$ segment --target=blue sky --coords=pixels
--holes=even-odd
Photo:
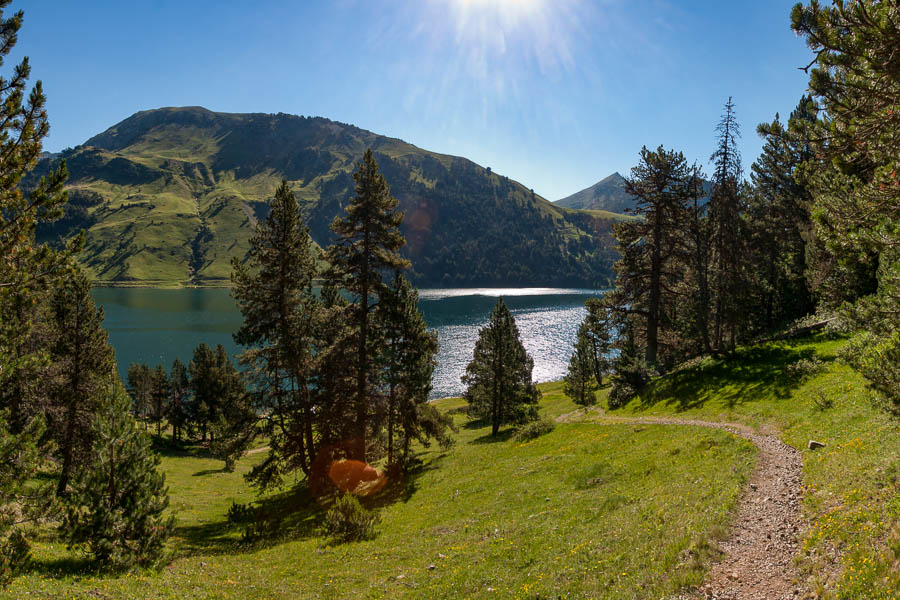
[[[34,78],[43,80],[52,130],[45,149],[53,151],[78,144],[137,111],[165,106],[199,105],[226,112],[280,112],[327,117],[404,140],[429,150],[464,156],[519,181],[552,201],[573,193],[617,170],[627,176],[642,146],[675,148],[706,167],[715,142],[715,127],[726,99],[733,95],[743,132],[742,151],[746,170],[761,148],[755,125],[779,112],[786,117],[806,88],[807,77],[797,68],[809,62],[810,52],[788,27],[792,1],[558,0],[336,0],[316,2],[199,0],[113,1],[14,0],[10,9],[25,9],[25,22],[11,60],[30,56]]]

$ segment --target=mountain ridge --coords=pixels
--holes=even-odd
[[[626,179],[617,171],[592,185],[571,195],[553,202],[558,206],[575,209],[594,210],[603,210],[616,213],[624,213],[629,209],[633,209],[635,205],[633,198],[625,192],[624,186]]]
[[[65,219],[41,230],[44,238],[62,237],[83,226],[88,235],[81,261],[91,277],[102,283],[184,285],[227,284],[231,258],[243,259],[256,220],[267,214],[267,201],[282,178],[289,180],[315,242],[324,247],[331,241],[330,222],[341,212],[353,190],[353,169],[367,147],[372,148],[380,167],[406,216],[403,227],[414,280],[424,285],[556,285],[594,287],[608,283],[615,254],[610,231],[612,222],[623,216],[557,207],[521,184],[464,158],[432,152],[400,140],[325,118],[265,113],[217,113],[201,107],[168,107],[137,112],[74,148],[44,159],[30,177],[31,182],[64,158],[69,170],[70,205]]]

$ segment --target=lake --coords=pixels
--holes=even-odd
[[[589,297],[599,295],[599,291],[575,289],[539,288],[468,288],[464,289],[421,289],[419,305],[430,328],[437,331],[440,347],[432,398],[459,396],[464,390],[460,380],[471,357],[479,329],[485,325],[498,296],[502,296],[515,317],[525,348],[534,360],[533,378],[537,381],[559,380],[565,373],[578,327],[585,314],[584,303]],[[105,326],[116,352],[120,374],[125,382],[128,365],[132,363],[163,364],[167,371],[176,357],[187,364],[196,346],[204,342],[212,346],[220,343],[233,355],[242,350],[233,342],[232,335],[240,326],[242,318],[228,289],[179,289],[95,288],[92,296],[105,310]]]

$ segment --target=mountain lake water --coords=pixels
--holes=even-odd
[[[433,384],[432,398],[459,396],[465,390],[460,380],[471,357],[480,328],[485,326],[498,297],[502,296],[515,317],[524,346],[534,361],[533,379],[540,382],[560,379],[565,373],[578,327],[586,313],[584,303],[590,297],[602,293],[595,290],[547,288],[467,288],[463,289],[420,289],[418,302],[430,329],[437,330],[440,348]],[[104,324],[116,353],[120,375],[126,382],[127,368],[132,363],[163,364],[167,371],[176,357],[187,365],[196,346],[202,343],[211,345],[222,344],[233,357],[242,350],[233,342],[232,335],[241,326],[242,318],[228,289],[184,289],[94,288],[94,300],[105,309]]]

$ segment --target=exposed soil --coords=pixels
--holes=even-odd
[[[719,544],[725,556],[711,568],[706,581],[692,598],[723,600],[776,600],[802,598],[808,596],[792,561],[798,549],[797,539],[801,521],[800,506],[803,490],[801,481],[802,457],[796,449],[782,442],[776,431],[755,431],[745,425],[686,419],[642,417],[629,418],[606,415],[598,411],[604,422],[623,422],[672,425],[690,425],[723,429],[752,442],[759,450],[758,461],[735,511],[728,539]],[[559,417],[558,421],[578,421],[578,412]]]

